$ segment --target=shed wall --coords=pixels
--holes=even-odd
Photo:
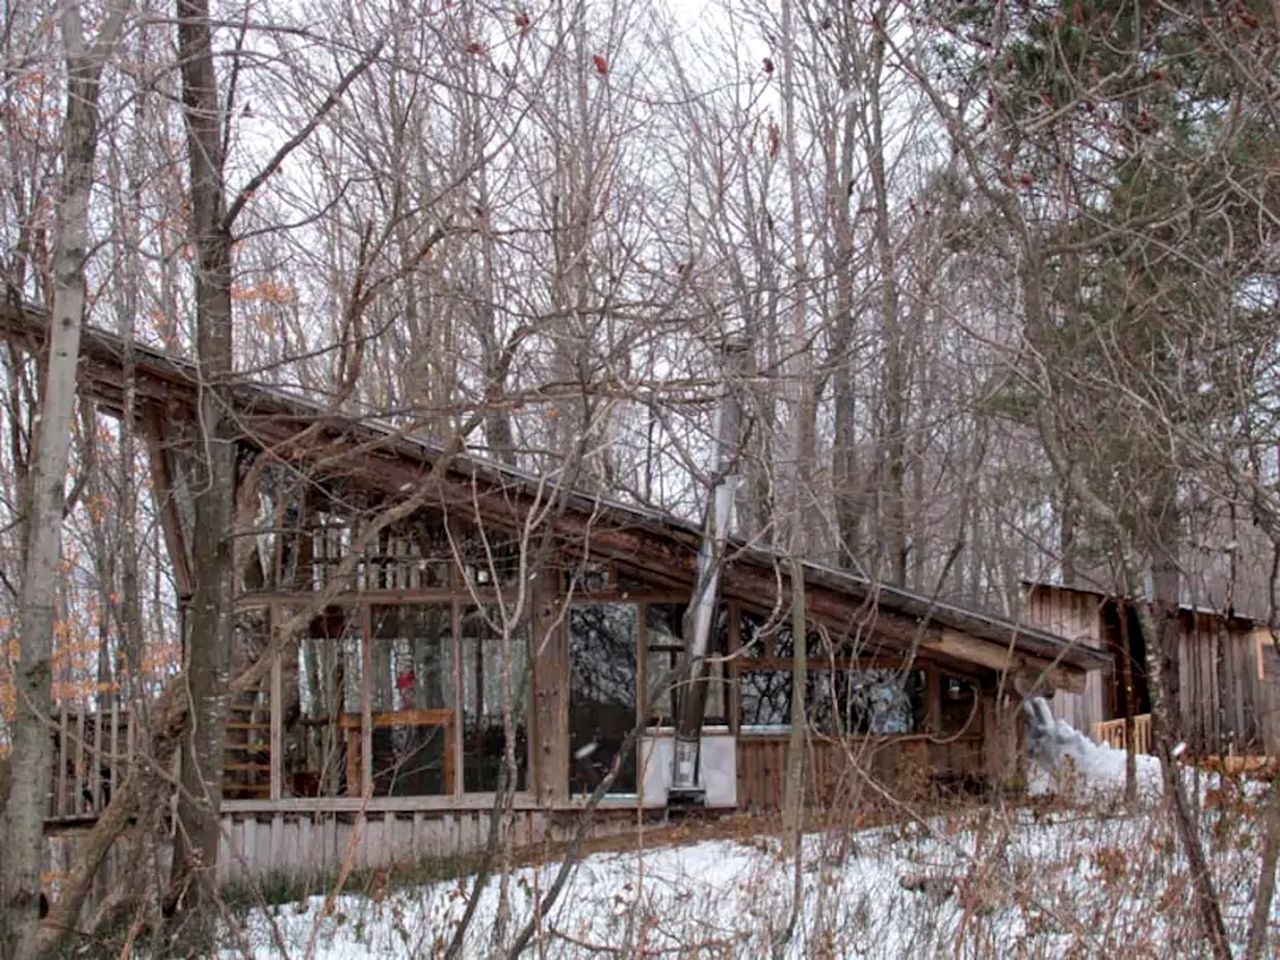
[[[1101,598],[1093,595],[1036,586],[1028,592],[1023,613],[1023,622],[1058,634],[1064,638],[1098,650],[1105,650],[1102,634]],[[1054,715],[1067,721],[1087,734],[1093,723],[1108,719],[1104,686],[1110,679],[1103,673],[1095,670],[1087,675],[1083,693],[1076,693],[1060,690],[1053,693],[1052,704]]]

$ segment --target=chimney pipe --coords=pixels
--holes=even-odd
[[[678,701],[670,793],[685,798],[698,798],[702,793],[698,786],[698,762],[707,691],[707,657],[718,598],[720,573],[732,520],[735,497],[740,478],[737,473],[740,408],[737,389],[744,373],[750,343],[743,336],[729,335],[723,345],[724,394],[716,415],[716,468],[704,517],[704,534],[696,560],[694,585],[690,604],[682,625],[685,643],[685,656],[677,681]]]

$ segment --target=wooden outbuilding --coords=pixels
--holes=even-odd
[[[1267,623],[1232,611],[1220,611],[1184,604],[1179,610],[1179,715],[1181,732],[1192,755],[1205,758],[1239,754],[1280,754],[1280,656]],[[1150,693],[1147,678],[1147,651],[1132,603],[1097,589],[1027,581],[1024,585],[1023,622],[1059,634],[1080,646],[1111,654],[1117,667],[1112,671],[1090,673],[1082,691],[1058,690],[1051,701],[1054,713],[1099,739],[1121,747],[1126,704],[1137,719],[1138,750],[1149,748]],[[1126,694],[1126,660],[1131,683]]]

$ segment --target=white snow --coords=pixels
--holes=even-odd
[[[1027,790],[1034,795],[1057,793],[1113,794],[1125,786],[1127,752],[1094,742],[1063,719],[1054,717],[1048,704],[1043,698],[1035,697],[1024,702],[1023,709],[1026,720]],[[1158,758],[1140,753],[1136,758],[1136,783],[1140,794],[1158,795],[1163,787]]]
[[[806,839],[801,920],[786,957],[892,958],[941,955],[1059,957],[1169,955],[1160,948],[1195,940],[1185,872],[1160,817],[1114,818],[1067,811],[1038,814],[1025,810],[1005,817],[984,811],[900,827],[809,835]],[[555,907],[544,920],[540,955],[545,957],[648,956],[695,955],[691,945],[718,946],[696,956],[767,957],[772,934],[786,925],[794,873],[773,839],[700,841],[638,853],[595,854],[584,859]],[[337,897],[329,914],[322,896],[251,915],[239,938],[244,947],[224,950],[223,957],[275,958],[312,956],[324,960],[441,955],[465,906],[469,883],[454,881],[403,889],[381,899],[349,894]],[[1242,939],[1256,852],[1248,852],[1243,831],[1214,859],[1235,939]],[[533,896],[550,885],[557,864],[517,869],[512,878],[513,929],[528,916]],[[463,956],[488,956],[495,931],[497,881],[484,894]],[[920,893],[907,890],[923,877],[933,880]]]

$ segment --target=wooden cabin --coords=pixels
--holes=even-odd
[[[1192,754],[1201,757],[1280,753],[1280,657],[1266,622],[1183,604],[1179,614],[1180,717],[1182,733]],[[1132,603],[1098,590],[1027,581],[1024,587],[1023,622],[1060,635],[1081,645],[1112,655],[1116,669],[1088,674],[1083,691],[1057,690],[1052,701],[1054,713],[1105,742],[1123,747],[1123,721],[1126,714],[1126,660],[1131,683],[1132,713],[1137,719],[1138,751],[1150,751],[1149,719],[1150,705],[1145,645]]]
[[[439,442],[386,424],[345,416],[272,388],[241,384],[233,390],[240,458],[236,555],[238,602],[232,675],[265,661],[261,679],[234,700],[226,723],[223,875],[334,867],[351,848],[359,868],[472,849],[484,841],[504,750],[515,753],[516,843],[535,843],[570,823],[615,764],[618,773],[598,817],[634,824],[638,815],[661,816],[668,805],[675,708],[685,689],[676,681],[685,647],[682,632],[702,530],[696,522],[561,486],[555,476],[536,476],[469,455],[452,456]],[[1110,667],[1110,655],[1043,629],[952,606],[838,570],[806,563],[809,801],[846,804],[872,778],[900,792],[966,781],[1002,785],[1016,765],[1016,690],[1082,692]],[[761,546],[734,541],[722,570],[705,696],[698,778],[707,810],[774,810],[781,801],[790,717],[792,655],[788,566]],[[138,344],[134,351],[140,428],[148,437],[152,475],[180,604],[190,595],[189,512],[184,498],[194,446],[195,368]],[[121,341],[91,328],[82,343],[81,389],[107,411],[122,411]],[[50,825],[93,818],[106,791],[71,783],[54,797]],[[2,323],[9,340],[39,349],[42,318],[8,311]],[[58,762],[75,777],[119,775],[81,739],[77,759]],[[89,724],[114,743],[131,742],[118,721]],[[634,750],[619,755],[630,729],[642,729]]]

